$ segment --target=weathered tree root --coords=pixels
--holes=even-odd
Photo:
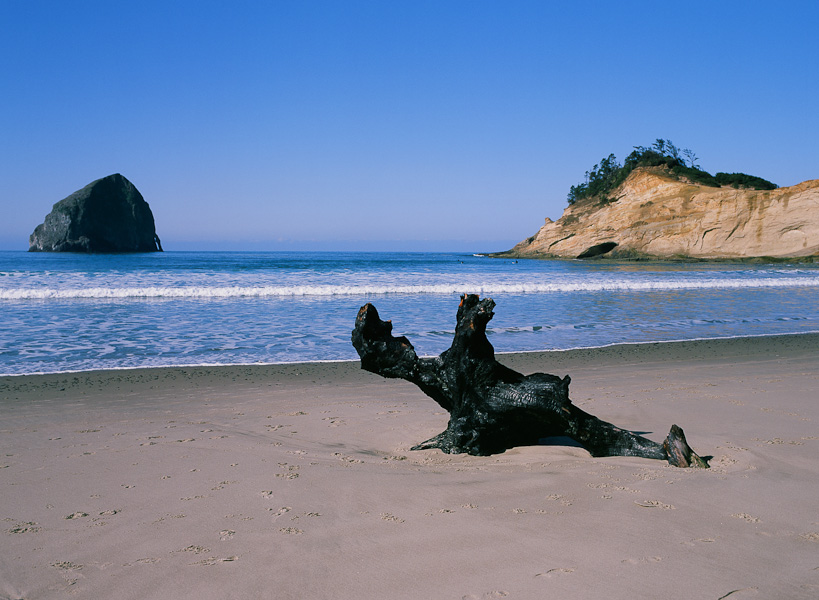
[[[450,413],[448,428],[440,434],[412,448],[412,450],[438,448],[447,453],[494,454],[516,446],[537,444],[540,439],[555,436],[566,436],[578,442],[594,456],[631,456],[667,460],[672,466],[708,468],[707,462],[688,446],[682,429],[674,424],[665,442],[660,444],[596,418],[573,405],[568,396],[570,378],[541,373],[525,376],[497,362],[494,357],[494,349],[485,334],[486,326],[493,315],[494,301],[490,298],[480,299],[475,295],[464,295],[458,310],[456,331],[451,347],[436,358],[419,358],[407,337],[392,337],[392,324],[381,320],[374,306],[368,303],[359,310],[351,341],[360,356],[362,368],[387,378],[401,378],[413,383]]]

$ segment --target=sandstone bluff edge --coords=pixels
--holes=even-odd
[[[538,232],[508,251],[490,254],[494,257],[546,258],[574,258],[736,260],[765,259],[784,260],[797,259],[810,261],[819,259],[819,180],[810,180],[793,186],[769,190],[734,189],[730,187],[714,188],[674,179],[661,171],[648,168],[637,168],[613,194],[614,202],[580,201],[568,207],[556,222],[548,218]]]

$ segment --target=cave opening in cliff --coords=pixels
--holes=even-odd
[[[601,256],[610,252],[618,245],[616,242],[605,242],[590,247],[576,257],[579,259],[591,258]]]

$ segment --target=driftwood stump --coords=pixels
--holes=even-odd
[[[691,450],[680,427],[673,425],[664,443],[660,444],[601,420],[573,405],[569,398],[570,378],[541,373],[523,375],[497,362],[494,357],[494,348],[486,337],[485,328],[493,315],[494,301],[490,298],[480,299],[475,295],[464,295],[458,308],[456,331],[451,347],[436,358],[419,358],[407,337],[392,337],[392,322],[381,320],[374,306],[368,303],[359,310],[351,342],[360,356],[362,368],[387,378],[401,378],[413,383],[451,414],[447,430],[412,448],[413,450],[438,448],[447,453],[494,454],[516,446],[537,444],[540,439],[555,436],[569,437],[580,444],[594,456],[632,456],[665,460],[677,467],[708,467],[707,462]]]

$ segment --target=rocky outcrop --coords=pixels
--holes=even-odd
[[[160,241],[156,233],[153,215],[148,204],[133,184],[121,174],[113,174],[93,182],[56,203],[42,224],[38,225],[30,237],[30,251],[55,252],[115,253],[126,252],[153,252],[162,250]]]
[[[701,186],[677,180],[656,169],[639,168],[633,171],[613,195],[616,200],[606,204],[585,200],[568,207],[560,219],[546,222],[535,235],[521,242],[509,251],[493,254],[500,257],[621,258],[685,258],[708,259],[788,258],[819,256],[819,180],[810,180],[794,186],[767,191]]]

